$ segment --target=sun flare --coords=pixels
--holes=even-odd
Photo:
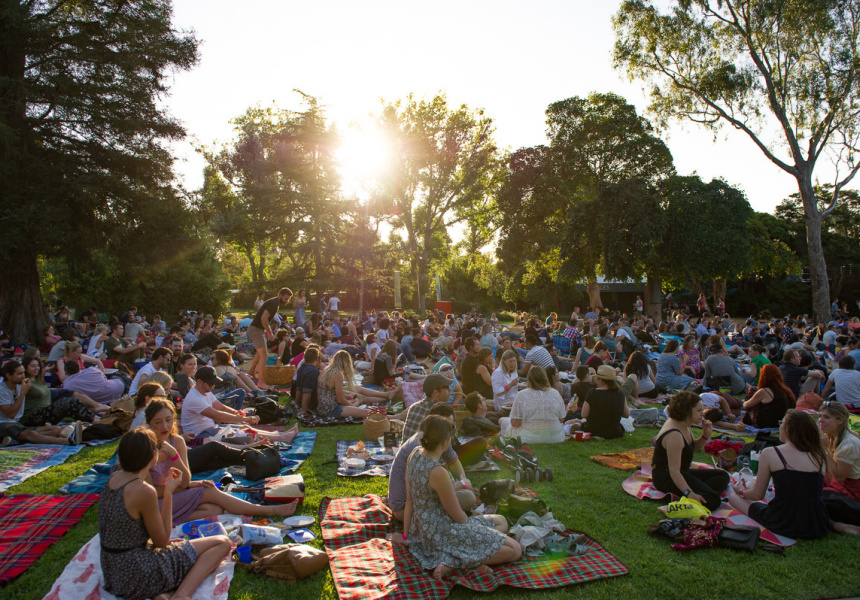
[[[349,129],[343,134],[341,144],[336,153],[339,169],[342,179],[342,185],[345,192],[361,195],[366,192],[368,186],[372,180],[382,174],[389,165],[391,154],[391,148],[388,140],[381,132],[363,130]]]

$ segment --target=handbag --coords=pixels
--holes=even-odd
[[[261,446],[259,447],[246,449],[242,454],[242,461],[246,468],[246,479],[253,481],[258,481],[270,477],[279,473],[281,468],[279,451],[275,448],[271,446]]]
[[[258,416],[261,424],[269,424],[277,422],[284,416],[279,403],[271,399],[267,398],[265,399],[258,399],[255,408],[256,416]]]
[[[261,550],[258,558],[247,566],[248,570],[255,573],[262,573],[273,579],[284,581],[294,584],[298,579],[303,579],[327,567],[329,563],[329,557],[325,551],[302,544],[288,544],[275,546]]]
[[[734,525],[725,523],[719,533],[719,545],[727,548],[752,552],[756,547],[760,537],[761,531],[758,527],[743,525]]]

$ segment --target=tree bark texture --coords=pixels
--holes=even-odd
[[[662,281],[660,275],[651,275],[649,274],[646,281],[645,289],[644,310],[646,315],[658,322],[662,317]]]
[[[0,329],[9,334],[11,341],[17,344],[31,342],[41,346],[44,342],[43,329],[49,324],[49,320],[43,308],[37,259],[35,254],[26,249],[10,249],[5,258],[0,259],[0,323]]]
[[[807,234],[807,245],[814,316],[817,323],[827,323],[831,320],[830,307],[830,291],[827,272],[827,267],[824,255],[821,236],[822,218],[817,206],[817,202],[811,181],[811,177],[799,177],[798,180],[801,197],[804,206]]]
[[[594,311],[599,313],[599,310],[603,308],[600,286],[596,280],[593,278],[588,280],[588,287],[587,287],[590,304]]]

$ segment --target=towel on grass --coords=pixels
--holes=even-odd
[[[75,524],[80,520],[88,508],[98,500],[98,495],[79,495],[72,497],[21,495],[0,496],[0,583],[6,583],[22,573],[45,552],[48,547],[57,541]]]
[[[74,556],[43,600],[117,600],[115,596],[102,588],[104,582],[100,559],[100,539],[98,533]],[[213,573],[209,574],[198,587],[193,596],[197,600],[227,600],[230,583],[233,577],[235,564],[229,555]],[[181,525],[174,528],[171,534],[172,539],[182,537]],[[218,520],[227,521],[238,518],[234,515],[219,515]]]
[[[62,486],[58,491],[63,494],[94,493],[100,493],[109,477],[111,469],[116,460],[116,454],[105,463],[96,463],[85,473]],[[317,432],[309,431],[300,431],[292,442],[290,450],[281,452],[281,456],[286,460],[286,464],[278,474],[283,475],[296,471],[311,453],[314,448]],[[214,471],[206,471],[192,475],[192,480],[203,480],[208,479],[217,482],[228,473],[227,468]],[[234,479],[241,485],[248,486],[256,482],[234,475]],[[241,494],[235,494],[239,497],[244,498]]]
[[[456,571],[439,583],[424,570],[406,547],[392,544],[383,538],[388,534],[399,532],[401,525],[394,520],[390,510],[380,497],[371,494],[356,498],[323,499],[320,505],[321,530],[330,560],[333,579],[341,600],[372,600],[384,598],[441,600],[447,598],[454,586],[458,584],[476,591],[490,592],[503,585],[533,589],[556,588],[625,574],[629,571],[621,562],[593,539],[587,538],[588,553],[583,556],[554,560],[547,557],[525,558],[513,564],[495,566],[493,575],[480,574],[472,570]]]
[[[613,468],[625,471],[639,469],[642,463],[650,463],[653,458],[653,447],[645,447],[618,453],[608,453],[590,457],[591,461]]]
[[[391,462],[382,463],[376,462],[370,459],[366,460],[364,467],[359,469],[352,467],[347,467],[344,463],[348,448],[357,444],[357,441],[352,441],[338,440],[336,448],[336,458],[338,462],[337,475],[343,477],[357,477],[361,476],[384,477],[388,477],[390,470]],[[373,454],[384,447],[377,441],[364,441],[365,449]]]
[[[85,446],[37,445],[28,444],[0,449],[0,492],[22,483],[31,477],[55,465],[63,464],[69,457],[78,453]]]

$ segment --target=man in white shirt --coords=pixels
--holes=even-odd
[[[822,336],[821,340],[825,347],[825,349],[832,353],[835,351],[835,346],[837,335],[836,326],[836,322],[831,322],[828,326],[827,330]]]
[[[855,361],[853,357],[849,355],[844,355],[839,362],[839,368],[835,370],[831,373],[822,393],[822,397],[827,398],[831,388],[835,388],[834,395],[834,399],[844,404],[853,404],[855,407],[860,405],[860,372],[855,370]]]
[[[135,376],[129,389],[129,395],[135,395],[139,387],[145,383],[154,373],[165,369],[171,360],[171,350],[165,347],[159,347],[152,353],[151,361],[142,367]]]
[[[528,372],[533,365],[545,368],[551,366],[555,367],[555,362],[548,350],[539,344],[539,340],[531,333],[524,338],[524,345],[528,352],[524,360],[524,366],[518,371],[519,376],[527,376]]]
[[[329,299],[328,304],[329,302],[329,312],[333,319],[339,319],[338,305],[339,307],[339,299],[336,295],[332,295]]]
[[[211,391],[224,381],[217,376],[215,369],[209,365],[198,369],[195,374],[196,385],[187,394],[182,406],[181,421],[183,433],[190,433],[203,438],[217,436],[222,425],[234,424],[241,425],[259,423],[259,417],[245,414],[241,411],[235,410],[220,403]],[[277,441],[291,443],[299,431],[297,425],[284,433],[275,433],[248,428],[253,436],[229,438],[230,442],[240,444],[252,443],[255,439],[266,442]]]

